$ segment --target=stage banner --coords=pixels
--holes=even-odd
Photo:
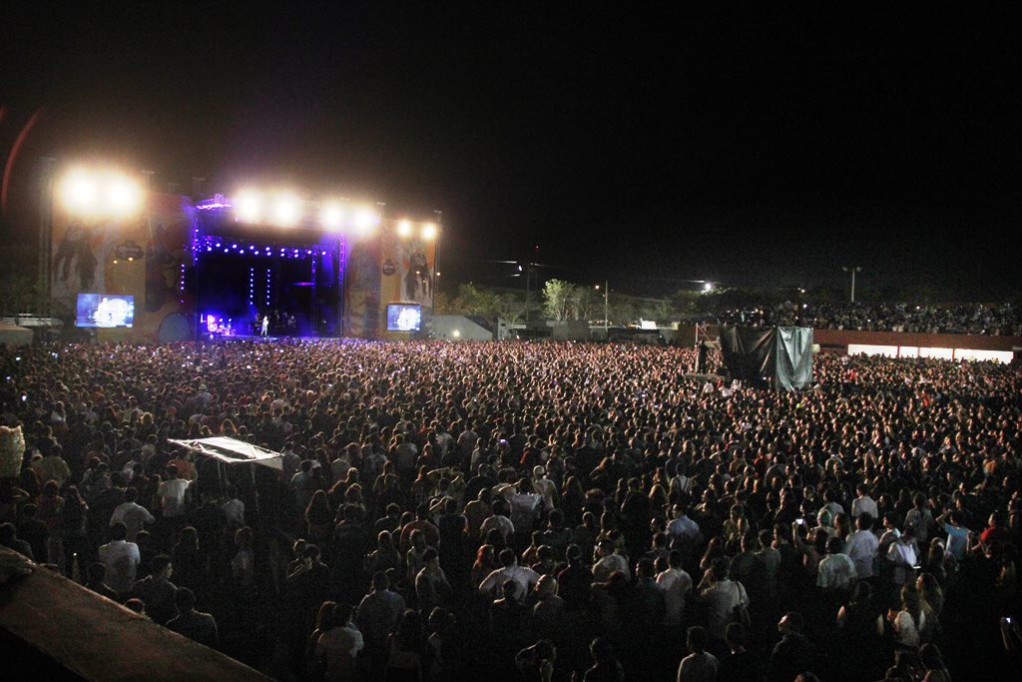
[[[95,294],[133,297],[134,316],[131,328],[98,329],[101,338],[173,341],[191,338],[194,302],[192,293],[187,284],[191,279],[193,262],[189,245],[193,227],[193,211],[188,198],[170,194],[149,193],[145,210],[139,216],[126,219],[85,219],[70,215],[58,202],[54,202],[53,215],[52,271],[51,294],[54,314],[75,321],[77,294]]]
[[[387,305],[394,303],[413,303],[421,305],[424,324],[430,319],[433,305],[435,256],[435,240],[424,240],[419,237],[400,237],[395,231],[383,227],[375,239],[362,239],[354,242],[349,257],[345,280],[345,336],[357,338],[398,338],[402,335],[387,334],[386,318]]]
[[[379,236],[356,240],[352,243],[344,272],[344,336],[352,338],[377,338],[379,333],[381,289],[381,245]]]

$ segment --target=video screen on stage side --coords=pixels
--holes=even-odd
[[[134,297],[91,293],[79,293],[77,297],[76,312],[76,327],[83,328],[129,328],[133,327],[134,309]]]
[[[415,332],[420,331],[421,325],[421,306],[413,304],[388,304],[387,309],[387,330],[395,332]]]

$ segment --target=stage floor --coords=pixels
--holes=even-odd
[[[345,340],[341,337],[325,336],[272,336],[252,335],[237,334],[230,336],[215,336],[211,338],[207,337],[207,340],[218,342],[243,341],[266,343],[313,340],[320,341],[336,341]]]

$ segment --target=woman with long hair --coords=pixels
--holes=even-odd
[[[377,537],[378,544],[377,549],[368,554],[365,559],[365,570],[368,575],[373,575],[378,572],[387,572],[392,569],[400,572],[402,567],[402,558],[396,546],[391,532],[384,530],[379,533]]]
[[[322,547],[326,545],[332,536],[334,528],[334,513],[330,505],[328,494],[323,490],[317,490],[313,494],[305,510],[306,536],[307,540]]]
[[[497,568],[494,549],[493,545],[485,544],[479,547],[476,554],[476,558],[471,569],[470,580],[473,591],[477,590],[479,586],[485,578]]]
[[[322,636],[336,626],[335,610],[338,602],[328,600],[323,602],[317,610],[314,629],[306,641],[305,655],[308,680],[322,680],[326,674],[327,668],[325,657],[317,654],[317,646]]]
[[[200,554],[197,529],[192,526],[187,526],[182,529],[177,542],[172,552],[172,561],[174,582],[177,586],[190,588],[194,591],[199,591],[207,582],[202,559]]]
[[[906,585],[901,588],[901,609],[896,613],[892,608],[888,613],[888,619],[891,625],[895,643],[901,647],[914,649],[919,647],[921,640],[921,632],[926,626],[925,617],[920,606],[919,596],[914,587]]]
[[[60,511],[60,529],[64,550],[65,574],[69,577],[73,577],[74,562],[77,557],[79,564],[80,571],[93,560],[85,554],[89,553],[90,548],[85,529],[88,510],[88,505],[75,486],[71,486],[66,489]]]
[[[422,682],[422,658],[425,644],[421,619],[417,612],[408,608],[400,618],[395,629],[391,634],[388,640],[388,653],[384,679],[388,682]]]
[[[867,581],[859,581],[854,588],[849,602],[838,610],[836,622],[841,635],[835,640],[843,650],[861,657],[862,664],[866,667],[861,670],[863,676],[875,678],[883,673],[884,662],[889,659],[889,645],[884,647],[884,620],[882,611],[874,597],[872,586]]]
[[[564,514],[565,524],[570,526],[578,524],[581,520],[582,510],[585,500],[585,491],[577,477],[570,475],[565,480],[561,492],[561,508]]]
[[[944,601],[943,592],[935,576],[929,573],[922,572],[918,577],[915,585],[919,598],[920,606],[926,625],[921,631],[921,637],[924,642],[929,642],[940,637],[942,630],[940,624],[940,616],[943,609]]]
[[[59,485],[56,480],[51,479],[44,484],[38,500],[38,509],[36,518],[46,524],[49,533],[47,542],[48,556],[50,562],[59,565],[61,561],[61,552],[63,551],[61,526],[60,522],[63,499],[59,493]]]

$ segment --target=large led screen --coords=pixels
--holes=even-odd
[[[134,297],[91,293],[79,293],[77,297],[76,312],[76,326],[84,328],[132,328],[134,320]]]
[[[387,309],[387,330],[394,332],[416,332],[421,330],[421,306],[408,304],[388,304]]]

